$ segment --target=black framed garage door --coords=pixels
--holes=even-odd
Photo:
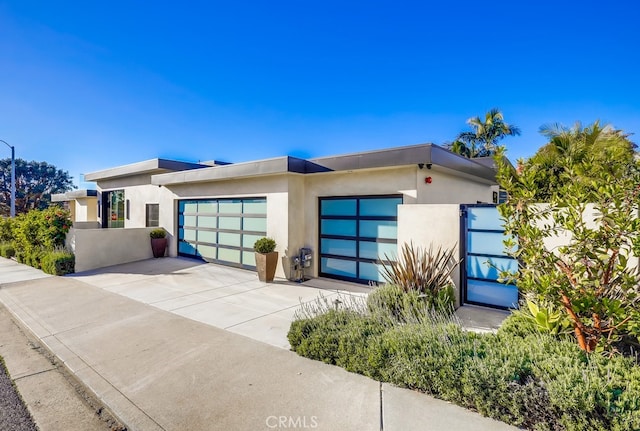
[[[402,195],[330,197],[319,198],[320,264],[319,274],[326,277],[361,283],[378,282],[384,281],[380,271],[381,261],[385,254],[391,258],[397,256],[397,206],[402,203]]]
[[[247,198],[245,199],[214,199],[180,200],[178,206],[178,254],[182,256],[195,257],[211,262],[251,269],[255,268],[255,261],[253,245],[257,239],[266,235],[266,198]]]

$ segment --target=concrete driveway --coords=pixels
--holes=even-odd
[[[233,332],[284,349],[290,349],[286,336],[295,312],[302,303],[308,303],[322,297],[330,301],[342,296],[363,296],[368,288],[356,285],[325,280],[312,280],[303,284],[293,283],[283,279],[276,279],[274,283],[264,283],[259,281],[255,272],[181,258],[163,258],[136,262],[75,274],[69,276],[86,283],[184,317]]]

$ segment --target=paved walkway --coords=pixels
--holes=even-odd
[[[508,430],[514,428],[422,394],[389,386],[335,367],[300,357],[292,352],[230,332],[234,328],[270,315],[254,316],[252,321],[249,312],[239,324],[229,324],[229,331],[178,315],[177,310],[200,310],[204,320],[207,312],[197,307],[204,303],[223,299],[210,314],[224,316],[222,326],[232,321],[233,314],[219,304],[229,304],[235,311],[253,310],[246,301],[236,302],[233,293],[182,306],[174,306],[194,294],[206,298],[205,294],[225,287],[212,285],[216,280],[201,279],[201,291],[149,300],[153,305],[115,293],[127,277],[132,291],[161,274],[148,275],[143,263],[130,265],[126,278],[120,270],[69,277],[46,277],[40,272],[8,260],[0,259],[0,301],[132,430],[267,430],[271,429],[378,430],[383,424],[384,430]],[[190,268],[182,268],[169,275],[170,296],[181,289],[180,272]],[[256,285],[255,300],[270,304],[269,296]],[[86,283],[91,276],[96,284],[101,278],[105,284],[99,287]],[[176,263],[181,259],[162,259],[164,266]],[[165,304],[172,312],[161,309]],[[129,296],[145,294],[128,292]],[[274,310],[273,315],[285,310]]]

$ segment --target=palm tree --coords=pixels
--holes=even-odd
[[[605,172],[613,179],[625,174],[620,171],[633,162],[635,155],[635,144],[629,140],[629,135],[608,125],[601,126],[599,120],[584,128],[578,121],[571,129],[558,124],[544,125],[540,128],[540,133],[550,141],[539,149],[537,153],[524,163],[524,169],[535,171],[536,197],[542,201],[549,200],[566,181],[579,182],[584,182],[586,189],[596,192],[589,184],[594,169]],[[586,170],[583,166],[588,166],[590,170]]]
[[[447,146],[452,151],[470,158],[492,156],[496,151],[498,146],[498,142],[507,136],[516,136],[521,134],[520,129],[516,126],[507,124],[504,120],[503,115],[499,109],[493,108],[485,114],[484,121],[478,116],[468,119],[467,124],[473,129],[470,131],[461,132],[453,143]]]

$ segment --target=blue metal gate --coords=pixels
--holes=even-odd
[[[517,261],[506,254],[503,242],[505,238],[504,229],[496,205],[490,204],[476,204],[472,205],[461,205],[461,243],[464,253],[464,260],[461,266],[461,277],[464,302],[474,304],[502,308],[517,308],[518,298],[518,290],[516,286],[498,282],[499,273],[504,270],[512,272],[517,270]]]

